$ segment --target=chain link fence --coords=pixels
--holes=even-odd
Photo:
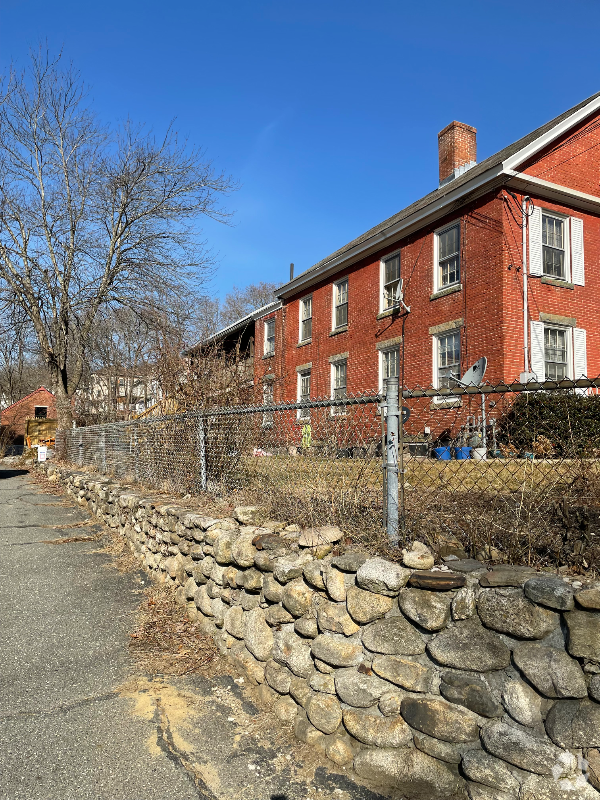
[[[600,567],[600,379],[444,389],[416,388],[402,390],[403,420],[393,452],[397,454],[398,494],[398,526],[400,542],[418,538],[432,545],[440,554],[477,555],[497,560],[587,569]],[[376,393],[298,403],[216,409],[62,431],[57,439],[57,454],[67,462],[148,487],[181,494],[205,494],[267,505],[272,515],[303,525],[338,524],[356,541],[386,550],[386,516],[387,408],[384,396]]]

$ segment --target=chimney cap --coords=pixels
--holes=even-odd
[[[454,127],[457,127],[475,134],[477,133],[477,129],[474,127],[464,123],[454,120],[441,130],[438,134],[438,138],[445,134],[447,132]]]

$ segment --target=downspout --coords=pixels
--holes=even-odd
[[[523,324],[524,346],[524,362],[523,371],[525,376],[529,375],[529,348],[528,325],[528,277],[527,254],[527,228],[528,224],[527,205],[528,197],[523,197],[522,202],[522,249],[523,253],[522,257],[523,267]]]

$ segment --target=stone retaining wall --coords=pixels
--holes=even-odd
[[[600,588],[522,567],[487,567],[475,561],[452,561],[453,570],[415,570],[356,551],[333,556],[331,543],[342,536],[335,527],[307,532],[261,517],[260,508],[237,508],[234,518],[212,520],[175,504],[168,505],[105,479],[49,465],[47,473],[92,513],[123,534],[148,570],[158,572],[173,584],[179,599],[249,679],[282,721],[291,723],[298,738],[320,748],[338,765],[351,765],[359,775],[399,797],[417,800],[577,800],[600,799],[600,609]]]

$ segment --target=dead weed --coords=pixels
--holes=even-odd
[[[184,608],[176,603],[172,586],[157,583],[144,591],[144,599],[138,612],[137,627],[130,636],[130,651],[143,671],[151,674],[184,675],[192,673],[206,674],[207,668],[216,666],[217,649],[212,638],[201,632],[199,623],[190,621],[187,616]]]

